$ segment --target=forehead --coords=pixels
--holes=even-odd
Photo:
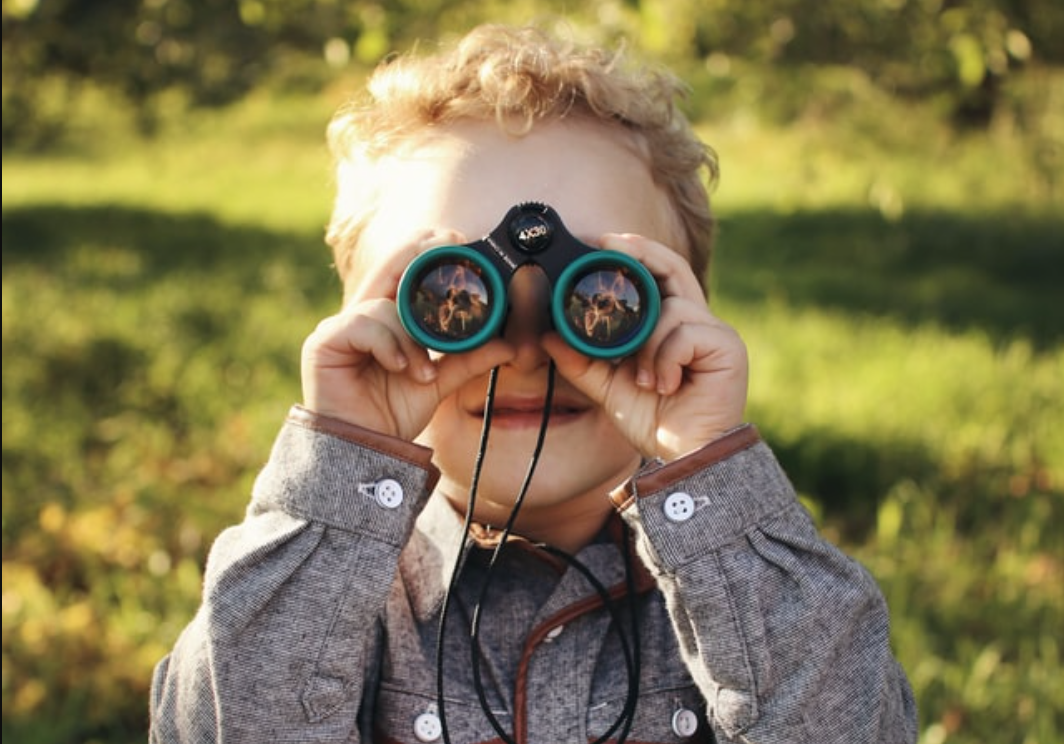
[[[534,200],[553,206],[572,233],[589,242],[595,241],[605,232],[636,232],[682,250],[680,224],[663,191],[654,182],[648,164],[628,134],[593,124],[551,123],[520,137],[508,135],[491,122],[453,125],[431,132],[402,151],[379,159],[374,168],[375,209],[359,241],[359,252],[384,250],[415,230],[433,227],[457,230],[471,240],[487,234],[514,204]]]

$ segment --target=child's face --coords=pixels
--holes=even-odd
[[[655,185],[644,162],[618,133],[594,125],[548,124],[521,138],[508,137],[492,123],[470,123],[443,128],[417,147],[382,161],[375,176],[381,192],[374,215],[363,232],[355,258],[354,277],[395,250],[417,228],[453,228],[472,241],[492,230],[511,206],[527,200],[551,204],[572,233],[592,245],[606,232],[635,232],[679,249],[681,231],[663,192]],[[497,525],[504,522],[526,472],[540,425],[550,359],[538,343],[547,324],[547,281],[536,268],[519,270],[507,288],[511,307],[504,336],[517,348],[517,358],[500,369],[489,445],[478,493],[478,520]],[[609,507],[604,491],[627,478],[638,465],[640,456],[596,406],[558,377],[544,451],[521,515],[527,526],[538,516],[550,521]],[[456,505],[464,506],[481,431],[487,378],[473,380],[443,402],[418,441],[433,448],[442,473],[440,488]]]

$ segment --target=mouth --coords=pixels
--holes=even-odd
[[[492,409],[492,427],[499,426],[503,428],[520,428],[539,427],[542,423],[544,415],[544,399],[540,397],[528,397],[504,396],[495,399]],[[587,412],[591,406],[586,403],[566,398],[554,397],[549,412],[549,421],[552,426],[572,422]],[[483,419],[486,408],[482,406],[473,412],[474,416]]]

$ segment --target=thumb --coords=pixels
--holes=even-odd
[[[482,346],[468,352],[443,355],[437,363],[438,376],[436,381],[438,394],[441,400],[454,392],[466,382],[488,373],[492,369],[508,362],[513,359],[516,353],[511,345],[500,339],[492,339]]]
[[[611,385],[617,382],[617,375],[632,375],[628,365],[618,364],[611,361],[588,357],[570,346],[557,334],[549,334],[542,339],[543,347],[555,362],[558,373],[574,387],[598,405],[604,405]]]

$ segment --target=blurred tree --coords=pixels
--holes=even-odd
[[[67,100],[85,80],[117,91],[138,108],[142,130],[151,131],[155,122],[153,103],[162,92],[178,90],[194,105],[220,105],[238,98],[269,75],[304,57],[341,66],[353,59],[369,65],[396,48],[486,19],[518,20],[561,14],[574,26],[600,37],[624,37],[670,62],[722,63],[732,58],[769,66],[842,65],[859,68],[875,83],[902,94],[947,96],[960,121],[983,125],[999,103],[1002,82],[1031,62],[1064,64],[1064,5],[1057,0],[761,0],[593,0],[574,12],[558,0],[355,0],[5,0],[3,4],[3,144],[46,142],[65,125],[62,106],[48,119],[46,95]]]
[[[60,78],[76,83],[90,79],[119,93],[140,108],[143,128],[150,129],[153,123],[150,100],[161,91],[179,87],[197,104],[227,103],[245,92],[258,79],[270,38],[242,21],[238,5],[230,0],[27,0],[3,4],[4,110],[4,143],[27,135],[41,123],[36,114],[43,108],[41,79]]]
[[[954,112],[965,122],[985,124],[997,103],[1001,82],[1034,60],[1050,65],[1064,63],[1064,47],[1057,40],[1064,37],[1064,6],[1055,0],[851,0],[827,2],[808,0],[764,0],[758,3],[742,3],[731,0],[704,0],[700,4],[691,53],[698,57],[724,55],[777,66],[810,65],[842,65],[858,68],[877,84],[899,94],[921,96],[945,94],[951,98]],[[642,0],[641,5],[667,4],[670,0]]]
[[[46,145],[63,129],[70,102],[85,81],[115,91],[136,107],[142,131],[151,132],[157,123],[154,104],[162,93],[177,90],[196,106],[223,105],[239,98],[270,74],[303,57],[343,65],[354,55],[363,63],[376,62],[400,42],[418,35],[435,35],[435,21],[448,6],[461,5],[453,0],[383,0],[379,3],[326,0],[5,0],[2,7],[3,70],[3,144]]]

